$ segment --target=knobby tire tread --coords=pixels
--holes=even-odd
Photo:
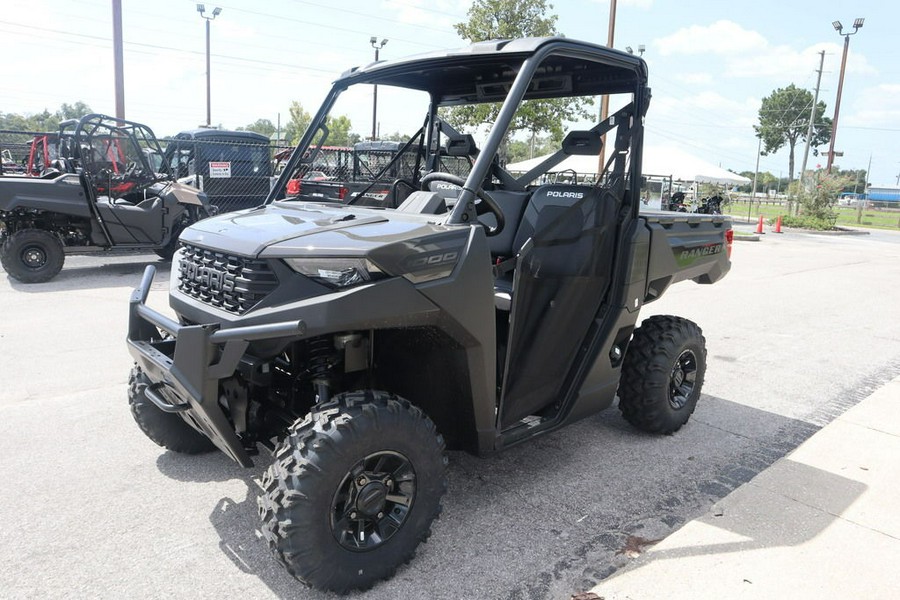
[[[56,235],[46,230],[29,228],[17,231],[7,237],[0,252],[0,263],[6,272],[15,279],[24,283],[43,283],[49,281],[61,271],[65,259],[65,255],[62,243]],[[20,257],[22,246],[29,243],[41,243],[47,255],[47,267],[39,270],[32,270],[21,263]]]
[[[700,328],[688,319],[667,315],[650,316],[635,330],[623,363],[619,389],[619,408],[624,418],[636,428],[649,433],[671,434],[681,428],[693,412],[700,394],[705,373],[706,355],[705,339]],[[673,363],[683,349],[690,345],[698,346],[697,358],[700,362],[695,390],[689,403],[679,411],[672,409],[668,402],[669,379]]]
[[[262,533],[278,561],[298,580],[308,585],[341,593],[369,589],[377,582],[391,577],[397,569],[412,559],[419,544],[427,540],[431,532],[431,524],[441,513],[440,497],[447,487],[445,443],[432,421],[418,408],[403,398],[383,392],[368,390],[341,394],[321,405],[290,427],[287,437],[276,448],[274,461],[262,478],[263,493],[258,499]],[[339,572],[339,561],[328,560],[341,550],[323,549],[312,542],[315,515],[321,513],[313,506],[321,492],[328,500],[335,491],[324,484],[330,475],[319,464],[342,455],[347,445],[368,435],[388,436],[397,434],[391,429],[399,424],[412,428],[408,437],[431,441],[432,447],[423,451],[435,453],[435,457],[425,456],[421,461],[438,458],[440,466],[437,481],[431,482],[438,497],[429,511],[427,498],[418,497],[430,492],[422,474],[417,473],[417,497],[413,510],[425,508],[429,513],[415,517],[421,528],[405,546],[398,548],[394,537],[374,552],[386,552],[391,544],[398,555],[387,557],[376,574],[371,577]],[[411,518],[403,527],[415,526]],[[305,512],[292,509],[307,508]]]

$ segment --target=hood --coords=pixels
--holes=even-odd
[[[184,231],[180,238],[183,242],[231,254],[250,257],[319,255],[324,256],[363,256],[376,247],[417,236],[426,231],[434,231],[435,226],[420,215],[410,215],[354,206],[336,205],[292,201],[275,203],[249,210],[225,214],[199,221]]]

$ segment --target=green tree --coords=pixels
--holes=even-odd
[[[865,192],[865,186],[867,179],[866,169],[846,170],[833,168],[832,173],[837,176],[843,178],[847,183],[841,191],[841,193],[861,193]]]
[[[350,130],[352,126],[351,120],[344,115],[334,117],[328,116],[326,123],[330,133],[326,144],[333,146],[351,146],[361,139],[359,134],[352,133]]]
[[[81,101],[77,101],[72,105],[65,103],[62,104],[56,115],[60,120],[75,119],[93,113],[93,111],[90,106]]]
[[[776,190],[780,190],[784,188],[781,184],[779,178],[767,171],[760,171],[758,174],[753,171],[745,171],[738,173],[751,180],[748,184],[739,187],[738,189],[748,193],[752,192],[753,186],[753,180],[756,176],[757,185],[756,189],[757,193],[765,193],[768,189]]]
[[[244,130],[258,133],[270,137],[276,132],[276,126],[268,119],[261,118],[250,124],[245,127],[239,127],[238,130]]]
[[[759,124],[754,126],[757,136],[762,138],[764,155],[776,152],[786,145],[789,149],[789,159],[788,180],[793,181],[795,161],[795,147],[799,140],[806,141],[809,125],[810,112],[814,99],[813,94],[792,84],[784,88],[778,88],[763,100],[758,114]],[[825,116],[826,103],[819,101],[816,106],[813,133],[811,145],[815,147],[828,143],[831,137],[832,120]]]
[[[741,192],[748,193],[752,192],[753,185],[752,181],[756,173],[753,171],[743,171],[738,174],[751,180],[750,183],[743,185],[739,186],[738,185],[736,189]]]
[[[476,0],[468,10],[468,22],[455,24],[454,27],[461,38],[474,42],[495,39],[508,39],[529,36],[548,36],[557,35],[556,24],[558,17],[554,14],[546,14],[554,8],[544,0]]]
[[[562,137],[552,136],[547,136],[535,137],[530,140],[510,140],[507,151],[509,163],[517,162],[551,153],[560,147]]]
[[[463,39],[473,42],[534,36],[538,37],[560,35],[556,28],[557,15],[550,13],[554,6],[543,0],[475,0],[468,12],[468,21],[453,25],[457,32]],[[593,104],[593,98],[576,98],[532,101],[526,101],[519,108],[508,135],[516,131],[527,131],[531,137],[530,144],[535,145],[537,138],[541,133],[548,132],[555,138],[561,139],[565,128],[565,123],[591,116],[586,107]],[[442,116],[455,126],[472,127],[492,123],[496,120],[500,107],[500,103],[488,103],[443,109]]]
[[[406,142],[409,137],[403,134],[398,131],[394,131],[396,132],[390,134],[381,136],[381,140],[386,141],[391,141]]]
[[[287,124],[285,130],[285,137],[291,145],[296,145],[309,126],[312,118],[309,112],[304,109],[300,102],[294,100],[289,107],[290,120]]]
[[[332,146],[351,146],[361,140],[361,135],[351,132],[352,124],[350,118],[345,115],[338,116],[328,116],[326,122],[329,133],[326,144]],[[298,101],[293,101],[289,109],[290,119],[285,128],[285,138],[291,146],[298,144],[302,136],[308,128],[312,120],[312,115],[304,109]],[[265,121],[272,125],[267,120],[260,120],[256,122]],[[275,131],[274,126],[271,131]]]
[[[0,113],[0,129],[5,129],[22,131],[45,132],[57,131],[60,121],[78,117],[94,112],[89,106],[79,100],[71,105],[64,103],[58,110],[53,113],[46,109],[41,112],[32,114]]]

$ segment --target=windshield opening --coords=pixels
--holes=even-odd
[[[270,199],[331,201],[396,209],[415,191],[429,191],[444,197],[449,210],[461,194],[503,190],[525,194],[538,185],[563,182],[580,185],[628,184],[636,123],[645,110],[647,97],[640,97],[643,107],[635,104],[644,81],[643,63],[601,47],[590,53],[573,50],[565,40],[553,40],[554,50],[535,64],[529,52],[491,53],[423,59],[378,71],[378,85],[360,82],[343,88],[339,81],[328,115],[313,123],[312,143],[298,156],[292,156]],[[599,98],[604,91],[611,97],[608,118],[601,123]],[[523,100],[502,109],[514,88],[524,94]],[[421,178],[437,170],[445,175],[438,180],[431,176],[423,187]],[[360,79],[374,80],[376,72]],[[528,80],[518,77],[523,73],[532,75]]]

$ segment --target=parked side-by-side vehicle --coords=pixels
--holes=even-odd
[[[148,157],[162,152],[152,131],[142,124],[92,113],[62,128],[53,142],[67,145],[67,150],[55,152],[53,162],[44,165],[38,177],[29,175],[0,177],[0,261],[10,277],[25,283],[39,283],[49,281],[61,271],[66,254],[119,249],[151,250],[169,259],[177,247],[179,234],[188,226],[212,213],[205,195],[188,186],[177,183],[170,174],[157,172]]]
[[[201,220],[185,230],[172,265],[169,301],[175,318],[146,306],[155,268],[149,265],[131,300],[127,344],[135,361],[127,397],[137,425],[151,440],[171,450],[191,454],[217,448],[246,468],[263,449],[266,469],[258,502],[261,530],[276,558],[297,578],[316,587],[340,592],[372,586],[410,559],[441,510],[448,447],[484,456],[558,429],[617,403],[624,417],[640,430],[673,433],[688,421],[699,399],[706,367],[705,341],[698,325],[677,316],[653,316],[638,326],[640,310],[680,281],[714,284],[730,271],[731,221],[724,216],[677,213],[639,214],[643,125],[650,101],[646,63],[637,56],[563,37],[480,42],[467,48],[378,63],[349,71],[337,80],[262,207]],[[365,190],[338,203],[287,194],[288,181],[316,166],[318,153],[329,144],[328,114],[348,114],[342,103],[368,101],[377,84],[384,130],[403,132],[403,142],[378,172],[399,174],[392,185],[405,198],[395,206],[367,206]],[[571,125],[555,153],[529,172],[513,176],[498,159],[508,137],[541,101],[604,96],[610,94],[612,114],[600,123]],[[546,174],[571,154],[598,156],[603,148],[606,159],[594,184],[548,184]],[[482,111],[491,127],[486,136],[465,124],[471,111]],[[447,157],[468,164],[463,174],[446,170]]]

